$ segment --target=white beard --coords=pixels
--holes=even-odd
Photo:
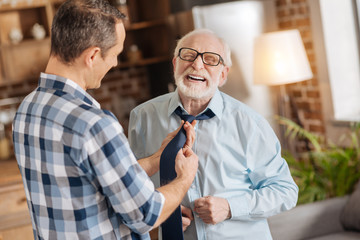
[[[214,94],[218,86],[219,85],[221,72],[218,74],[220,75],[215,78],[217,79],[211,79],[210,76],[206,70],[198,71],[196,71],[190,68],[188,68],[181,74],[175,72],[175,82],[177,86],[179,92],[186,97],[193,99],[204,99],[208,98],[210,99]],[[207,84],[208,84],[205,89],[200,87],[196,84],[185,85],[184,81],[189,74],[199,75],[207,79]]]

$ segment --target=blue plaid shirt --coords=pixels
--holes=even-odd
[[[41,73],[38,88],[26,97],[18,109],[13,124],[13,138],[16,157],[22,176],[33,227],[35,239],[150,239],[148,232],[156,221],[162,209],[164,202],[164,196],[159,192],[155,190],[153,184],[132,153],[122,128],[112,113],[100,109],[100,105],[78,85],[72,81],[58,76]]]

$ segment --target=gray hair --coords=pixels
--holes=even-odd
[[[231,51],[229,46],[226,41],[222,38],[221,38],[212,31],[208,29],[196,29],[192,31],[183,36],[182,38],[178,40],[177,45],[174,51],[174,57],[177,57],[179,50],[185,40],[186,39],[190,37],[195,35],[206,34],[211,35],[218,39],[221,43],[224,49],[224,53],[225,55],[223,56],[224,64],[225,65],[229,67],[233,66],[232,65],[231,55]]]
[[[77,57],[81,55],[83,51],[92,46],[98,46],[101,50],[101,56],[104,57],[109,49],[115,45],[117,38],[115,25],[126,17],[120,11],[111,5],[108,0],[68,0],[61,5],[54,17],[51,30],[51,56],[57,56],[63,62],[69,64],[73,62]]]

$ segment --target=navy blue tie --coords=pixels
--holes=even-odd
[[[176,178],[175,163],[175,159],[178,152],[184,145],[186,141],[186,132],[183,126],[178,133],[168,144],[165,148],[160,158],[160,185],[164,185]],[[162,228],[162,240],[183,240],[182,219],[181,210],[180,205],[161,226]],[[216,115],[209,109],[204,112],[196,117],[191,115],[182,114],[182,110],[180,106],[175,110],[176,114],[181,117],[181,119],[190,123],[194,120],[203,120],[210,119]]]

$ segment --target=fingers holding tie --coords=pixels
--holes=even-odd
[[[184,148],[192,148],[193,145],[195,141],[195,135],[196,137],[195,130],[195,126],[197,121],[195,120],[190,123],[186,121],[183,126],[187,136],[186,141],[184,145]]]

